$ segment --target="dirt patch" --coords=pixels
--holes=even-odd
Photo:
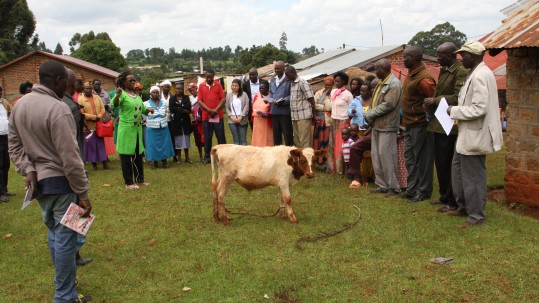
[[[509,210],[513,211],[518,214],[530,217],[539,220],[539,208],[530,207],[519,203],[514,203],[506,204],[505,199],[505,193],[503,188],[495,188],[487,191],[487,199],[494,202],[499,203],[503,203]]]
[[[273,294],[272,302],[279,303],[301,303],[300,299],[294,296],[293,291],[296,289],[292,288],[288,289],[282,288],[280,290],[274,293]]]

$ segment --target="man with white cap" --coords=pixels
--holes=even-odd
[[[500,120],[498,97],[496,82],[493,72],[489,69],[483,61],[483,55],[486,48],[477,40],[464,45],[457,51],[462,57],[461,61],[464,67],[469,69],[469,76],[459,94],[457,106],[449,106],[447,111],[451,118],[458,120],[459,130],[456,145],[456,149],[452,163],[452,183],[454,193],[459,209],[446,212],[450,215],[467,216],[467,221],[457,227],[464,228],[483,223],[485,219],[486,193],[486,168],[485,164],[486,154],[500,150],[503,143],[502,130]]]

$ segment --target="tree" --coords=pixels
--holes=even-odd
[[[29,49],[28,44],[32,38],[36,25],[36,23],[34,15],[28,6],[27,1],[15,0],[2,0],[0,3],[0,18],[1,22],[0,31],[0,64],[5,63],[25,54]]]
[[[141,49],[132,49],[134,50],[130,50],[126,55],[126,58],[129,59],[144,59],[145,57],[144,51]]]
[[[45,42],[39,42],[38,47],[38,49],[45,52],[52,53],[52,51],[46,47],[46,46]]]
[[[466,42],[467,38],[465,34],[455,29],[455,27],[448,22],[436,25],[434,28],[427,32],[423,31],[417,33],[408,43],[410,45],[414,45],[418,46],[422,48],[425,54],[435,56],[436,54],[436,48],[440,45],[445,42],[452,42],[459,48]]]
[[[75,53],[77,45],[82,46],[82,44],[95,40],[99,40],[112,41],[110,37],[106,32],[99,33],[96,35],[93,31],[89,31],[91,32],[82,35],[79,33],[75,33],[71,39],[69,43],[71,53]]]
[[[307,48],[307,47],[302,50],[302,54],[303,56],[308,58],[320,54],[320,51],[313,45],[311,45],[311,46]]]
[[[112,41],[96,39],[82,44],[72,55],[74,57],[94,63],[108,68],[116,71],[120,71],[126,67],[126,63],[125,58],[121,55],[120,50]]]
[[[287,36],[284,30],[279,41],[279,44],[280,50],[287,50]]]
[[[63,55],[63,49],[61,45],[59,44],[61,43],[57,43],[57,45],[54,51],[54,54],[61,55]]]

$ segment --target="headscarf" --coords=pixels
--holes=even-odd
[[[158,90],[156,91],[160,92],[160,90],[159,86],[155,86],[157,85],[153,86],[150,88],[150,93],[154,91],[154,90]]]
[[[188,85],[188,89],[197,88],[197,85],[193,82],[192,82]]]
[[[329,76],[325,77],[323,81],[324,83],[328,82],[332,84],[333,86],[334,84],[334,78],[332,76]]]
[[[90,81],[86,81],[85,83],[84,81],[83,87],[85,88],[90,87],[88,88],[93,88],[92,83]]]
[[[143,90],[144,87],[141,83],[137,82],[136,82],[134,86],[135,91],[136,90],[138,89]]]
[[[163,81],[160,85],[162,87],[166,85],[172,86],[171,82],[168,80]]]

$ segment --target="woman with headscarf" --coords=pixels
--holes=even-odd
[[[333,146],[333,164],[334,172],[341,174],[342,173],[343,164],[341,160],[341,154],[342,150],[341,148],[343,141],[341,135],[341,130],[346,127],[349,127],[348,107],[354,98],[350,92],[346,88],[349,78],[347,74],[339,70],[334,76],[334,79],[336,88],[332,90],[331,95],[332,106],[331,115],[332,121],[331,125],[330,148],[331,153],[331,146]]]
[[[154,112],[146,116],[146,140],[145,145],[146,149],[145,156],[147,161],[153,162],[153,168],[159,168],[159,161],[162,161],[162,168],[169,168],[167,159],[174,156],[174,150],[172,146],[168,124],[166,120],[166,116],[169,110],[164,104],[164,101],[160,97],[160,90],[158,86],[152,86],[150,89],[150,99],[144,102],[144,105],[148,108],[152,108]]]
[[[334,84],[334,80],[332,76],[327,76],[324,80],[324,87],[316,92],[314,96],[316,115],[316,119],[314,131],[313,149],[317,150],[322,149],[329,150],[329,142],[331,119],[331,92]],[[327,162],[327,169],[331,172],[333,168],[332,163]],[[326,159],[319,157],[317,162],[322,165]]]
[[[78,101],[82,108],[82,112],[84,116],[85,126],[84,138],[83,142],[84,146],[84,158],[85,162],[91,162],[94,170],[98,170],[97,163],[103,162],[103,169],[110,169],[105,147],[104,139],[97,136],[96,129],[97,120],[98,121],[104,120],[106,123],[108,119],[105,113],[105,109],[100,97],[93,93],[93,87],[91,82],[88,81],[83,84],[83,93],[79,97]]]
[[[226,111],[228,115],[229,126],[232,132],[234,144],[241,145],[247,145],[246,135],[248,123],[249,101],[247,94],[243,92],[241,85],[241,80],[237,79],[233,79],[231,87],[232,91],[227,94],[226,99]]]
[[[175,85],[175,94],[170,99],[169,106],[171,118],[170,126],[174,144],[175,154],[177,163],[181,163],[181,150],[184,149],[185,158],[185,162],[192,163],[189,157],[190,139],[190,134],[192,131],[192,126],[190,117],[191,111],[191,102],[189,96],[184,95],[184,86],[181,82]]]
[[[115,95],[111,103],[114,108],[119,108],[119,119],[117,141],[117,148],[120,158],[125,185],[127,189],[138,189],[140,185],[150,185],[144,179],[142,155],[144,151],[144,146],[142,140],[142,114],[155,113],[153,108],[148,108],[144,105],[140,96],[135,93],[134,88],[135,80],[134,75],[130,72],[123,72],[118,77],[117,81],[118,87]]]
[[[268,146],[274,146],[272,124],[270,110],[272,105],[263,98],[269,97],[269,82],[266,80],[259,80],[259,91],[253,98],[252,110],[253,124],[251,145],[263,147]]]

